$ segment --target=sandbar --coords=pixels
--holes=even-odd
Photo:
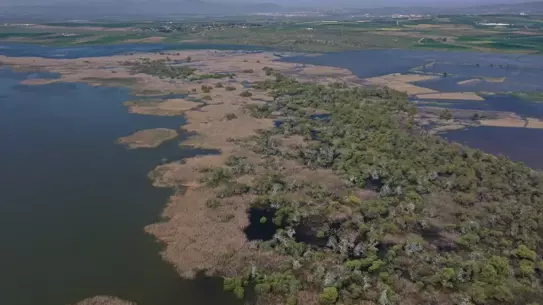
[[[424,99],[447,100],[459,100],[480,101],[484,101],[484,98],[481,97],[475,93],[471,92],[443,92],[441,93],[440,93],[417,94],[416,97],[420,99]]]

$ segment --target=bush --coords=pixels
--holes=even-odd
[[[220,205],[220,201],[214,198],[210,199],[209,198],[206,202],[206,207],[213,209],[218,207]]]
[[[212,86],[202,85],[201,88],[202,92],[206,93],[210,93],[213,88]]]
[[[522,259],[527,259],[533,261],[535,261],[536,257],[536,252],[530,249],[526,246],[524,245],[520,245],[516,250],[515,252],[516,256],[517,256]]]
[[[241,95],[239,96],[244,97],[251,97],[252,95],[252,93],[250,91],[246,90],[245,90],[239,94]]]
[[[323,291],[319,296],[320,303],[324,305],[328,305],[335,304],[339,296],[337,288],[333,287],[325,287]]]
[[[215,86],[217,88],[223,88],[223,84],[220,82],[218,83],[216,83]]]
[[[216,187],[222,183],[226,182],[230,180],[232,176],[232,174],[229,169],[221,168],[216,168],[212,170],[202,179],[204,183],[211,187]]]
[[[271,287],[270,284],[264,283],[259,283],[261,284],[256,284],[254,288],[255,292],[260,295],[268,293],[271,291]]]
[[[243,299],[245,294],[245,291],[243,287],[239,286],[237,287],[236,287],[233,291],[235,295],[238,299]]]
[[[236,87],[232,86],[226,86],[225,89],[227,91],[235,91],[236,89]]]
[[[212,99],[212,97],[208,95],[206,95],[202,97],[202,100],[211,101]]]
[[[229,113],[225,115],[225,119],[228,120],[232,120],[237,118],[237,115],[234,113]]]

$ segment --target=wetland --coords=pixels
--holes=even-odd
[[[540,296],[541,244],[534,226],[541,221],[540,196],[541,174],[514,162],[442,140],[423,130],[427,125],[470,127],[443,133],[443,137],[540,168],[536,157],[543,147],[528,144],[541,138],[541,106],[486,87],[457,90],[448,79],[469,87],[479,82],[460,83],[464,79],[493,77],[492,87],[512,81],[528,85],[527,79],[514,78],[541,63],[537,56],[465,54],[428,51],[363,51],[284,58],[270,52],[243,51],[140,49],[135,47],[133,55],[115,48],[93,54],[92,46],[79,51],[71,49],[19,52],[36,57],[13,57],[9,46],[0,50],[1,94],[4,180],[1,229],[8,246],[1,259],[7,265],[1,283],[11,288],[7,297],[11,304],[68,304],[97,295],[110,295],[143,305],[241,303],[240,299],[275,304],[328,304],[364,301],[370,304],[406,301],[409,305],[441,299],[443,304],[455,304],[457,297],[477,304],[512,303],[515,295],[532,302]],[[475,74],[460,68],[445,77],[439,61],[448,69],[479,64],[483,72]],[[508,66],[516,72],[485,73],[489,62]],[[31,277],[34,295],[22,289]],[[525,234],[505,232],[510,224]],[[436,215],[446,202],[451,211]],[[434,109],[422,103],[446,103]],[[491,279],[483,273],[491,268],[496,272]],[[513,203],[521,206],[521,212],[511,211]],[[485,218],[491,210],[497,221]],[[493,228],[492,232],[481,231],[479,226]],[[519,197],[520,189],[532,197]],[[435,93],[430,100],[419,97]],[[43,279],[33,276],[38,269]],[[493,253],[475,257],[472,253]]]

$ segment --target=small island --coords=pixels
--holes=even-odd
[[[128,136],[118,139],[116,143],[126,145],[129,149],[148,148],[155,148],[159,146],[163,143],[167,141],[172,140],[178,136],[178,132],[172,129],[160,128],[155,129],[151,129],[138,131]]]

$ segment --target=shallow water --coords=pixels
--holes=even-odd
[[[496,111],[513,112],[523,117],[528,117],[543,118],[543,104],[530,102],[510,95],[490,95],[482,97],[486,100],[482,101],[453,100],[422,100],[414,98],[413,101],[419,101],[423,103],[430,103],[434,102],[439,103],[447,103],[446,107],[453,109],[468,109],[473,110]]]
[[[32,73],[16,73],[6,69],[0,69],[0,182],[0,240],[3,246],[0,252],[0,284],[3,304],[18,305],[38,304],[47,305],[69,304],[81,299],[97,295],[113,295],[137,302],[141,305],[219,304],[238,304],[233,295],[222,292],[222,282],[217,279],[182,280],[171,266],[160,258],[161,245],[143,230],[144,226],[157,221],[170,193],[167,189],[153,188],[146,174],[163,160],[178,160],[192,156],[217,152],[179,148],[179,139],[166,143],[156,150],[128,150],[113,141],[140,129],[164,127],[178,129],[184,122],[183,117],[160,117],[129,114],[121,102],[130,98],[126,89],[91,87],[84,84],[64,83],[35,86],[19,85],[22,80],[33,77]]]

